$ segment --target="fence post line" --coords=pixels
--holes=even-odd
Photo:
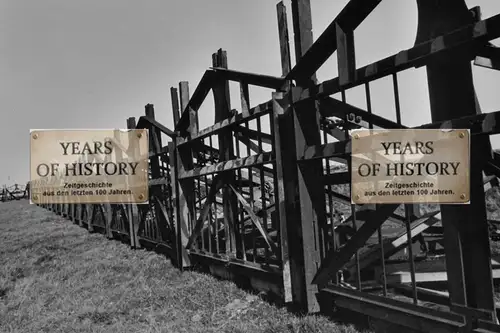
[[[139,241],[138,232],[141,221],[140,220],[141,214],[139,214],[139,208],[137,204],[127,204],[127,212],[129,224],[129,230],[130,244],[132,248],[136,249],[140,249],[141,245]],[[128,156],[136,154],[138,148],[135,143],[135,140],[129,139]],[[127,120],[127,129],[136,129],[136,121],[135,117],[129,117]],[[129,136],[133,135],[130,131]]]
[[[491,261],[491,251],[489,245],[489,236],[485,204],[485,198],[482,171],[488,151],[489,137],[473,137],[471,139],[470,176],[470,205],[441,205],[441,213],[443,223],[447,273],[450,298],[452,304],[464,305],[489,311],[496,318]],[[476,115],[476,103],[470,59],[466,51],[452,57],[439,55],[426,65],[432,121],[435,122]],[[418,14],[418,22],[416,44],[450,32],[465,25],[472,24],[474,20],[463,0],[446,2],[434,0],[417,0]],[[469,221],[470,217],[474,217],[474,224]]]

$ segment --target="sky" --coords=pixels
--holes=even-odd
[[[126,118],[144,116],[144,105],[154,103],[157,120],[173,129],[170,94],[170,87],[178,87],[179,81],[188,81],[192,93],[206,69],[211,66],[211,54],[221,48],[227,51],[229,69],[281,76],[276,9],[277,1],[269,0],[189,0],[175,1],[153,0],[0,0],[0,184],[24,183],[29,180],[29,129],[98,128],[126,128]],[[417,14],[415,0],[384,0],[355,32],[356,66],[363,66],[413,46],[416,32]],[[407,70],[399,75],[403,123],[411,127],[430,122],[430,117],[425,68]],[[495,84],[500,77],[495,71],[473,66],[474,81],[483,113],[500,110],[500,95]],[[318,37],[346,4],[347,0],[311,0],[314,38]],[[373,113],[395,120],[391,77],[374,82],[371,86]],[[500,0],[467,0],[468,7],[481,6],[484,19],[500,13]],[[214,124],[213,99],[210,95],[199,111],[200,129]],[[336,53],[318,70],[318,80],[323,81],[337,76]],[[251,106],[270,100],[271,89],[250,89]],[[364,87],[347,92],[347,102],[365,108]],[[294,50],[290,0],[284,2],[287,7],[291,49]],[[239,108],[238,88],[231,85],[231,98],[234,108]],[[492,138],[494,147],[500,147],[500,140]]]

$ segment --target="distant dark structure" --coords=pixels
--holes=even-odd
[[[18,184],[15,184],[9,187],[5,186],[4,187],[0,189],[0,202],[5,202],[15,200],[29,199],[29,183],[27,183],[24,187]]]

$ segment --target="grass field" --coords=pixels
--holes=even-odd
[[[179,273],[163,256],[142,250],[131,250],[128,245],[115,241],[108,241],[100,234],[90,234],[85,230],[58,216],[41,208],[29,205],[27,201],[0,204],[0,332],[38,333],[43,332],[132,332],[136,333],[157,332],[358,332],[351,326],[340,325],[322,316],[310,316],[298,317],[263,301],[258,297],[238,289],[234,284],[217,280],[211,276],[194,272]]]

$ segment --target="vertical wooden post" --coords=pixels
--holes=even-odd
[[[172,112],[174,125],[174,129],[176,128],[180,118],[179,101],[177,89],[171,86],[170,90],[171,94]]]
[[[193,179],[187,179],[183,180],[179,179],[179,175],[183,172],[193,168],[193,159],[191,147],[184,147],[179,149],[177,145],[181,139],[177,137],[173,148],[174,154],[174,173],[176,189],[177,205],[176,219],[177,237],[177,247],[178,263],[181,270],[191,265],[190,259],[187,252],[186,248],[192,228],[193,223],[196,217],[194,191],[194,183]],[[185,112],[189,101],[188,82],[179,82],[179,89],[181,113]],[[172,100],[173,115],[175,120],[175,114],[178,113],[177,108],[179,104],[177,101],[177,92]],[[191,137],[194,131],[192,124],[193,119],[190,113],[190,117],[187,132]]]
[[[450,298],[451,303],[489,310],[495,317],[494,294],[491,266],[491,259],[482,172],[488,151],[488,137],[471,137],[470,179],[471,185],[469,205],[441,205],[441,213],[443,222],[446,260]],[[427,65],[427,73],[432,119],[435,122],[468,116],[476,114],[475,97],[470,59],[466,54],[454,54],[454,57],[439,56]],[[450,32],[458,28],[472,23],[473,19],[463,0],[445,2],[436,0],[417,0],[419,18],[416,43],[420,43]]]
[[[313,43],[312,22],[310,0],[292,0],[292,12],[293,24],[295,53],[295,57],[297,64]],[[299,78],[297,84],[299,86],[308,86],[309,84],[316,83],[316,74],[314,74],[309,78]]]
[[[476,6],[471,8],[470,9],[469,11],[472,16],[473,20],[474,24],[482,19],[482,15],[480,6]],[[477,114],[481,114],[482,112],[480,104],[476,93],[475,94],[476,115]],[[500,185],[499,179],[495,176],[496,177],[492,178],[490,182],[489,182],[492,187],[496,187]],[[486,176],[494,176],[495,173],[493,172],[489,166],[486,166],[484,172]],[[490,140],[485,140],[487,145],[486,149],[489,151],[493,152],[493,151]]]
[[[137,204],[128,204],[127,207],[127,212],[129,224],[129,229],[130,243],[131,247],[137,249],[142,247],[139,241],[138,233],[140,222],[140,216],[138,206]],[[127,119],[127,129],[136,129],[136,121],[135,117],[131,117]],[[128,149],[130,154],[135,154],[138,148],[135,144],[135,140],[129,140],[129,145]]]
[[[285,195],[285,181],[291,179],[290,175],[284,173],[290,169],[290,167],[283,167],[288,163],[295,163],[291,159],[292,156],[281,140],[286,139],[286,131],[287,127],[283,120],[284,110],[284,106],[283,93],[274,92],[272,97],[273,101],[273,123],[275,136],[274,145],[276,164],[276,177],[275,194],[277,195],[276,202],[276,207],[279,213],[279,234],[280,238],[284,297],[284,302],[289,303],[297,300],[297,297],[293,297],[294,288],[301,284],[302,278],[301,274],[296,274],[291,272],[291,261],[294,269],[297,268],[294,262],[294,258],[290,258],[290,247],[295,247],[290,245],[289,241],[293,241],[292,236],[297,236],[293,231],[289,234],[288,229],[290,219],[287,218],[287,211],[289,211],[290,203],[286,199],[291,197]],[[290,185],[287,189],[290,190]],[[295,280],[292,280],[292,275]]]
[[[189,86],[187,81],[181,81],[179,84],[179,89],[181,106],[181,110],[188,110],[189,114],[189,132],[192,137],[198,134],[199,125],[198,112],[188,106],[190,97],[189,92]]]
[[[276,170],[275,177],[275,197],[276,206],[279,218],[279,232],[281,248],[282,274],[284,295],[284,302],[289,303],[293,302],[293,290],[294,284],[292,283],[290,262],[289,243],[287,212],[287,206],[285,198],[285,182],[284,167],[286,163],[291,162],[286,160],[292,155],[286,154],[285,145],[281,140],[286,138],[286,132],[282,132],[288,128],[282,125],[283,120],[284,108],[284,93],[275,92],[272,97],[273,103],[273,114],[274,138],[275,166]],[[291,71],[291,62],[289,42],[289,37],[286,8],[282,0],[277,5],[278,32],[279,36],[282,75],[285,76]],[[289,92],[291,88],[291,83],[287,82],[284,87],[285,91]]]
[[[278,34],[279,35],[280,51],[281,60],[282,74],[284,76],[288,75],[291,69],[291,59],[289,41],[289,36],[287,16],[286,7],[281,0],[277,5]],[[287,92],[291,87],[290,82],[287,82],[284,87]]]
[[[230,256],[237,256],[241,258],[242,253],[241,239],[237,225],[238,221],[238,202],[235,193],[231,191],[229,184],[235,185],[235,176],[234,172],[230,171],[225,173],[223,177],[225,186],[222,188],[224,220],[226,240],[226,253]],[[227,80],[219,80],[217,84],[213,87],[215,110],[215,123],[219,122],[232,116],[231,111],[230,103],[229,84]],[[235,158],[233,140],[233,134],[231,130],[224,130],[219,133],[218,138],[219,151],[220,161],[227,161]],[[213,67],[228,68],[226,51],[220,50],[212,55]]]
[[[290,266],[294,306],[299,310],[317,313],[320,309],[316,298],[317,286],[312,284],[313,279],[321,260],[318,243],[319,237],[318,226],[326,224],[325,195],[322,181],[323,169],[321,160],[307,162],[305,165],[297,163],[303,156],[304,151],[307,147],[321,144],[319,117],[314,101],[297,105],[284,105],[283,125],[284,129],[281,141],[286,143],[292,149],[282,149],[284,187],[285,199],[288,204],[287,211],[288,243],[295,245],[289,248],[290,252]],[[292,0],[292,8],[296,56],[297,62],[313,43],[311,9],[309,0]],[[288,95],[292,98],[291,94],[300,93],[301,89],[307,87],[316,81],[315,75],[297,80],[298,88],[294,88]]]
[[[352,82],[355,78],[356,70],[355,59],[355,55],[354,32],[351,30],[344,30],[337,22],[336,25],[337,54],[338,64],[338,72],[339,82],[341,86]]]

